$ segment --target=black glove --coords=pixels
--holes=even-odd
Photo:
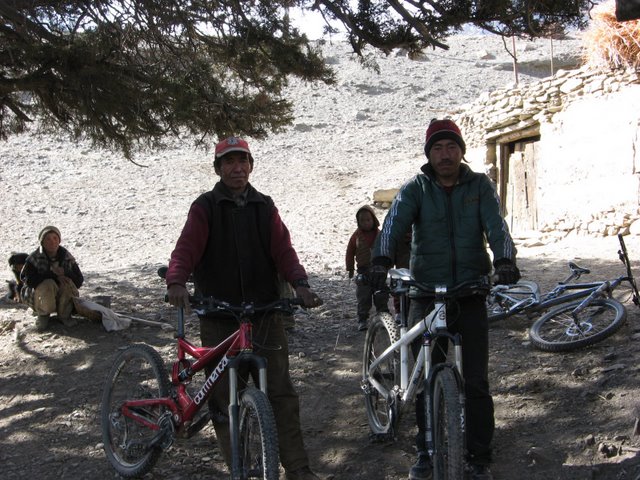
[[[348,278],[351,279],[353,278],[354,274],[354,270],[348,270]]]
[[[496,280],[495,281],[496,284],[506,285],[513,284],[517,283],[521,276],[520,272],[517,266],[511,261],[507,259],[500,259],[494,263]]]
[[[367,276],[369,286],[375,291],[386,289],[386,283],[388,268],[382,265],[373,265],[370,269]]]

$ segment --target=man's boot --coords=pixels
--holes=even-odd
[[[363,331],[367,330],[367,317],[359,317],[358,324],[358,329],[359,331]]]
[[[433,467],[429,455],[425,452],[419,452],[417,460],[415,464],[411,468],[409,474],[409,480],[431,480]]]

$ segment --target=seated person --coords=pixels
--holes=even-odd
[[[51,314],[57,311],[58,319],[67,327],[73,326],[78,322],[71,317],[74,309],[73,297],[78,297],[78,290],[81,286],[84,279],[76,260],[64,247],[60,246],[61,238],[60,232],[55,226],[47,226],[39,234],[40,247],[28,256],[20,277],[25,285],[22,292],[23,302],[29,305],[37,316],[36,329],[41,331],[47,328]]]

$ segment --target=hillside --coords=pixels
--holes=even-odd
[[[362,333],[356,331],[353,285],[345,277],[343,258],[348,238],[355,227],[355,212],[361,204],[371,203],[373,190],[401,185],[425,162],[422,152],[424,129],[430,118],[456,112],[483,93],[512,82],[511,60],[498,38],[474,36],[452,37],[450,51],[428,51],[422,59],[412,62],[399,52],[387,57],[371,55],[381,72],[363,69],[342,44],[326,45],[326,56],[339,75],[335,87],[292,82],[289,92],[296,104],[296,123],[289,131],[259,142],[249,139],[256,161],[252,184],[273,197],[292,234],[295,245],[317,291],[326,299],[324,306],[299,319],[290,344],[292,370],[302,402],[305,437],[314,468],[328,478],[390,480],[404,479],[413,460],[411,412],[405,418],[406,429],[393,444],[370,444],[359,384]],[[54,137],[23,134],[0,143],[2,185],[0,242],[5,259],[11,251],[33,251],[38,231],[48,223],[60,227],[63,244],[76,256],[87,279],[82,296],[110,295],[113,309],[140,318],[173,322],[174,313],[161,302],[164,288],[154,271],[168,259],[192,199],[215,183],[211,154],[192,149],[192,140],[172,141],[164,151],[139,153],[135,160],[143,169],[116,154]],[[637,311],[630,311],[630,321],[622,332],[588,350],[567,354],[543,354],[532,349],[526,338],[527,319],[509,319],[491,330],[491,377],[496,403],[495,478],[531,480],[637,479],[640,472],[637,438],[632,435],[638,384]],[[40,335],[30,328],[32,317],[20,306],[4,303],[0,304],[0,457],[4,479],[43,478],[113,478],[102,452],[98,418],[102,381],[117,350],[133,342],[150,343],[168,360],[173,349],[171,332],[135,323],[129,330],[107,334],[99,324],[85,321],[72,330],[56,325]],[[620,274],[615,238],[572,237],[547,246],[519,240],[520,264],[525,276],[547,287],[564,276],[568,258],[592,267],[596,276]],[[147,479],[223,478],[212,430],[210,428],[187,444],[179,441]],[[519,43],[520,82],[532,81],[547,74],[550,45],[545,41]],[[579,55],[579,39],[554,42],[555,66],[574,64]],[[640,239],[631,236],[627,243],[633,259],[640,259]],[[191,318],[188,332],[197,339],[197,324]]]

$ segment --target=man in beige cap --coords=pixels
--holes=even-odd
[[[48,327],[49,318],[52,313],[57,313],[59,320],[67,327],[73,326],[78,322],[71,317],[74,308],[73,297],[78,297],[78,290],[81,286],[84,279],[76,260],[64,247],[60,246],[61,236],[59,229],[54,226],[47,226],[41,230],[38,236],[40,247],[29,255],[21,274],[21,278],[25,285],[23,296],[24,300],[33,310],[37,316],[36,329],[42,331]]]

